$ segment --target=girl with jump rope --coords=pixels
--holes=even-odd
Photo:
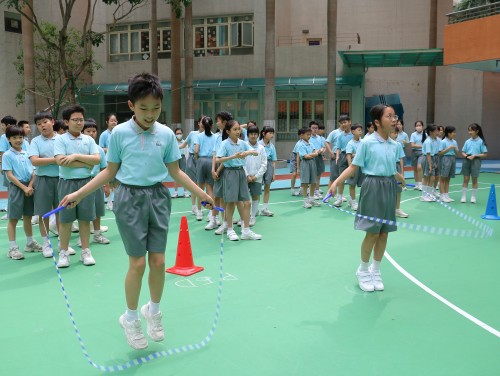
[[[361,262],[356,273],[360,289],[368,292],[385,290],[380,271],[380,265],[385,252],[389,232],[397,231],[397,226],[393,224],[383,223],[370,220],[361,216],[375,217],[395,221],[397,186],[397,180],[405,185],[404,175],[397,173],[395,162],[397,147],[397,142],[388,137],[394,129],[398,118],[393,108],[382,104],[371,107],[370,116],[376,129],[372,136],[364,139],[360,144],[351,165],[333,182],[328,191],[329,198],[335,194],[339,182],[343,182],[348,178],[352,176],[361,168],[366,176],[361,186],[358,210],[358,214],[355,218],[355,228],[366,232],[365,237],[361,245]],[[369,264],[373,252],[373,263]]]
[[[470,178],[472,175],[472,193],[470,203],[476,203],[476,197],[478,185],[478,178],[481,166],[481,159],[487,157],[487,149],[485,139],[480,125],[473,123],[468,126],[468,132],[471,137],[465,143],[462,149],[462,155],[464,159],[462,166],[463,181],[461,203],[466,203],[466,197]]]

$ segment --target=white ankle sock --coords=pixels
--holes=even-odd
[[[369,262],[364,263],[366,262],[361,261],[361,262],[358,269],[360,271],[368,271],[369,266]]]
[[[17,247],[17,244],[15,240],[13,241],[9,241],[9,247],[12,248]]]
[[[131,310],[127,308],[125,314],[125,318],[128,322],[132,322],[139,319],[138,313],[137,310]]]
[[[379,261],[373,260],[372,265],[371,264],[372,271],[380,271],[380,267],[381,261]]]
[[[160,312],[160,303],[154,303],[151,299],[149,302],[149,313],[152,315],[154,315]]]

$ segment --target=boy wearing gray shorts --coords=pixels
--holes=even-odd
[[[300,171],[302,192],[304,197],[304,208],[308,209],[314,206],[321,206],[313,197],[316,184],[316,164],[314,160],[318,155],[318,150],[315,150],[313,145],[309,142],[311,135],[311,131],[309,127],[304,130],[303,138],[297,148],[297,152],[300,158]],[[309,198],[307,192],[308,188],[311,195]]]
[[[107,182],[116,181],[120,184],[115,192],[116,197],[114,211],[118,227],[129,261],[128,271],[125,280],[126,312],[119,317],[119,322],[124,332],[128,344],[135,349],[143,349],[148,347],[148,343],[143,333],[140,319],[137,311],[143,275],[147,264],[149,265],[149,302],[141,307],[141,313],[147,322],[147,333],[154,342],[164,341],[164,333],[160,305],[165,279],[165,252],[169,222],[171,202],[169,190],[161,183],[170,175],[187,190],[195,194],[200,201],[206,201],[211,207],[213,199],[200,189],[179,167],[180,154],[175,136],[172,130],[157,122],[162,110],[163,91],[158,77],[147,73],[143,73],[132,77],[129,81],[128,93],[129,99],[128,104],[134,115],[132,119],[114,128],[107,155],[108,166],[86,185],[63,199],[60,204],[73,208],[83,199]],[[146,162],[148,169],[143,168]]]
[[[56,138],[54,149],[54,155],[59,168],[59,175],[58,192],[60,199],[82,187],[90,181],[92,168],[100,163],[100,155],[95,141],[89,136],[82,133],[84,125],[84,109],[77,104],[64,109],[62,115],[64,121],[68,128],[68,132]],[[95,261],[89,248],[90,224],[95,218],[95,197],[94,193],[84,199],[76,206],[60,212],[60,246],[58,268],[70,267],[70,262],[68,249],[70,239],[72,222],[78,220],[82,251],[80,259],[86,266],[94,265]]]

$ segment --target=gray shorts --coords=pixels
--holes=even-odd
[[[196,170],[196,161],[193,154],[190,153],[188,159],[187,157],[186,166],[186,173],[191,180],[195,182],[197,181]]]
[[[39,176],[35,176],[34,181],[34,187],[35,191],[34,198],[34,215],[43,215],[47,213],[53,209],[57,208],[59,203],[58,188],[59,177]]]
[[[148,252],[161,253],[165,253],[171,209],[171,197],[168,189],[162,183],[158,183],[152,186],[145,187],[120,184],[115,191],[115,203],[112,210],[115,214],[117,226],[119,231],[127,254],[133,257],[143,257]]]
[[[481,166],[481,159],[479,158],[474,158],[472,161],[468,159],[463,159],[463,162],[461,172],[464,176],[471,176],[476,179],[479,175]]]
[[[322,155],[320,155],[315,158],[315,159],[317,174],[317,176],[321,176],[322,173],[325,172],[325,163]]]
[[[186,172],[186,159],[184,154],[182,154],[180,159],[178,160],[179,168],[181,171]]]
[[[335,158],[332,158],[330,162],[330,181],[334,181],[340,176],[339,171],[339,169],[336,161]]]
[[[365,176],[362,171],[361,168],[358,167],[357,171],[356,171],[355,175],[346,180],[346,183],[352,186],[356,186],[361,187],[363,181],[365,177]]]
[[[105,208],[104,191],[103,187],[101,187],[95,191],[95,211],[96,217],[104,217],[105,215]]]
[[[362,184],[360,194],[357,214],[364,216],[373,217],[393,221],[396,219],[395,215],[396,205],[397,183],[393,176],[388,177],[376,176],[366,176]],[[393,225],[385,224],[356,216],[355,219],[355,229],[372,233],[391,232],[397,231],[397,227],[394,223]]]
[[[271,160],[267,160],[267,168],[265,173],[263,177],[263,181],[262,181],[264,185],[270,185],[273,179],[274,174],[274,170],[273,163]]]
[[[316,164],[314,160],[315,159],[302,159],[300,163],[300,174],[301,184],[315,184],[316,182]]]
[[[214,197],[219,198],[223,198],[223,182],[222,178],[224,173],[224,168],[220,171],[219,180],[214,180],[213,188],[214,196]],[[220,165],[218,164],[215,165],[216,171]]]
[[[421,156],[422,156],[422,152],[421,149],[412,149],[411,158],[411,163],[413,167],[418,167],[416,166],[420,163],[418,161]]]
[[[401,174],[404,175],[404,172],[401,171],[401,167],[399,162],[397,162],[396,165],[396,171]],[[402,191],[402,187],[399,183],[397,186],[397,192],[401,193]]]
[[[339,158],[337,165],[338,164],[339,177],[346,168],[347,170],[348,164],[347,159],[347,155],[345,152],[341,152]]]
[[[424,156],[423,155],[424,159],[422,165],[423,176],[439,176],[439,168],[438,163],[439,165],[438,159],[436,154],[435,156],[431,156],[432,165],[432,169],[430,169],[427,160],[428,159]]]
[[[248,185],[250,196],[253,197],[260,196],[262,193],[262,183],[260,182],[249,182]]]
[[[247,180],[246,179],[246,175],[244,169],[241,167],[235,168],[229,167],[225,167],[223,171],[223,196],[224,202],[228,203],[235,203],[239,201],[249,201],[250,199]]]
[[[455,156],[451,156],[443,155],[441,159],[440,166],[440,176],[446,178],[455,178],[456,164],[456,158]]]
[[[12,183],[9,183],[8,196],[7,211],[8,219],[20,219],[24,216],[33,216],[34,212],[34,196],[26,196],[23,190],[18,187]],[[21,182],[26,186],[28,186],[29,182]]]
[[[297,168],[296,153],[292,152],[290,158],[290,172],[292,173],[297,172]]]
[[[60,223],[71,223],[76,220],[80,220],[89,222],[94,220],[96,216],[95,211],[95,192],[87,196],[74,208],[61,210],[59,215]],[[79,179],[71,179],[67,180],[63,179],[59,179],[58,187],[59,201],[60,201],[68,194],[75,192],[89,182],[92,178]]]
[[[203,184],[205,183],[209,185],[214,185],[214,180],[212,176],[212,157],[200,157],[196,162],[196,176],[198,184]]]
[[[3,186],[8,188],[9,186],[9,181],[7,180],[6,173],[5,171],[2,171],[1,174],[3,178]]]

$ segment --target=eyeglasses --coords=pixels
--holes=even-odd
[[[384,117],[394,120],[395,121],[397,121],[399,119],[398,115],[394,115],[390,116],[392,115],[388,115]]]
[[[76,123],[82,123],[86,120],[83,118],[73,118],[69,120],[72,121]]]

